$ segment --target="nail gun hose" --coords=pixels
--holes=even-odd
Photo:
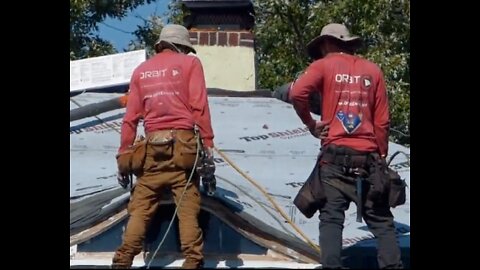
[[[71,110],[70,111],[70,121],[73,121],[81,119],[98,115],[105,112],[110,111],[124,107],[126,103],[126,95],[121,97],[108,100],[101,102],[90,104]]]

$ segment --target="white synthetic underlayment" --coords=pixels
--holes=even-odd
[[[296,114],[292,106],[274,98],[216,97],[209,98],[215,146],[230,158],[235,164],[266,189],[294,222],[314,243],[318,243],[318,214],[310,219],[305,218],[293,204],[293,200],[298,191],[311,172],[319,152],[319,140],[311,136]],[[120,129],[124,108],[97,115],[102,121],[92,117],[75,121],[70,124],[71,143],[70,166],[71,170],[70,185],[70,196],[80,202],[86,198],[91,198],[118,188],[116,177],[116,162],[115,157],[120,141],[120,134],[112,129]],[[301,238],[289,224],[284,222],[280,215],[260,192],[229,165],[217,153],[216,158],[217,191],[215,196],[229,203],[233,209],[246,212],[269,226],[285,233]],[[356,223],[356,206],[352,203],[346,213],[343,245],[347,247],[357,243],[369,245],[369,241],[358,242],[373,237],[364,223]],[[410,235],[410,191],[408,186],[406,204],[393,209],[397,229],[401,235]],[[72,98],[83,106],[120,96],[116,94],[85,93]],[[410,187],[410,168],[404,155],[400,154],[393,160],[391,167],[398,171]],[[409,148],[393,143],[389,143],[390,155],[399,150],[409,153]],[[410,247],[409,237],[402,238],[400,242],[402,247]],[[140,124],[137,134],[143,134],[143,128]],[[78,108],[72,101],[69,109]],[[88,211],[88,206],[82,206],[83,211]],[[108,201],[102,208],[108,207]],[[115,204],[113,198],[110,203]]]

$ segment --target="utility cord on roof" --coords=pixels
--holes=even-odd
[[[293,232],[287,230],[284,223],[274,215],[275,214],[270,211],[272,210],[267,209],[266,204],[260,201],[259,201],[250,194],[245,190],[227,179],[220,176],[216,176],[216,178],[225,182],[231,185],[258,204],[259,206],[260,207],[274,219],[278,222],[278,224],[292,236],[298,238]],[[267,205],[270,207],[272,206]]]
[[[387,163],[387,166],[390,166],[390,164],[395,157],[399,154],[403,154],[406,157],[408,165],[410,166],[410,159],[409,154],[408,154],[403,151],[399,151],[401,150],[397,151],[389,158],[389,159]]]
[[[252,184],[258,189],[259,189],[264,196],[271,202],[274,207],[282,216],[293,228],[296,231],[304,238],[306,242],[319,252],[321,252],[320,247],[314,243],[303,233],[301,229],[296,226],[280,207],[277,204],[274,200],[266,191],[263,187],[258,184],[255,180],[250,177],[235,165],[226,155],[221,152],[215,147],[212,148],[228,163],[239,173]]]

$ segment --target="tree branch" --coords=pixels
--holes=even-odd
[[[301,34],[300,30],[296,21],[292,15],[292,11],[291,13],[287,6],[287,12],[283,13],[281,9],[280,11],[279,5],[284,6],[283,4],[279,4],[278,2],[275,2],[275,10],[279,15],[287,20],[292,27],[297,38],[296,40],[297,46],[296,46],[297,51],[301,51],[304,56],[308,57],[307,53],[306,52],[306,47],[305,43],[303,39],[303,35]]]
[[[287,16],[293,28],[295,33],[297,36],[297,40],[301,48],[301,50],[305,56],[307,56],[306,51],[306,46],[303,39],[303,35],[301,34],[297,23],[290,12],[287,12]],[[298,47],[298,43],[297,45],[297,49],[299,49]]]

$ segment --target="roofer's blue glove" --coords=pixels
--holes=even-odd
[[[119,184],[122,188],[126,189],[131,182],[132,180],[132,175],[130,174],[123,174],[119,172],[117,174],[117,180]]]

